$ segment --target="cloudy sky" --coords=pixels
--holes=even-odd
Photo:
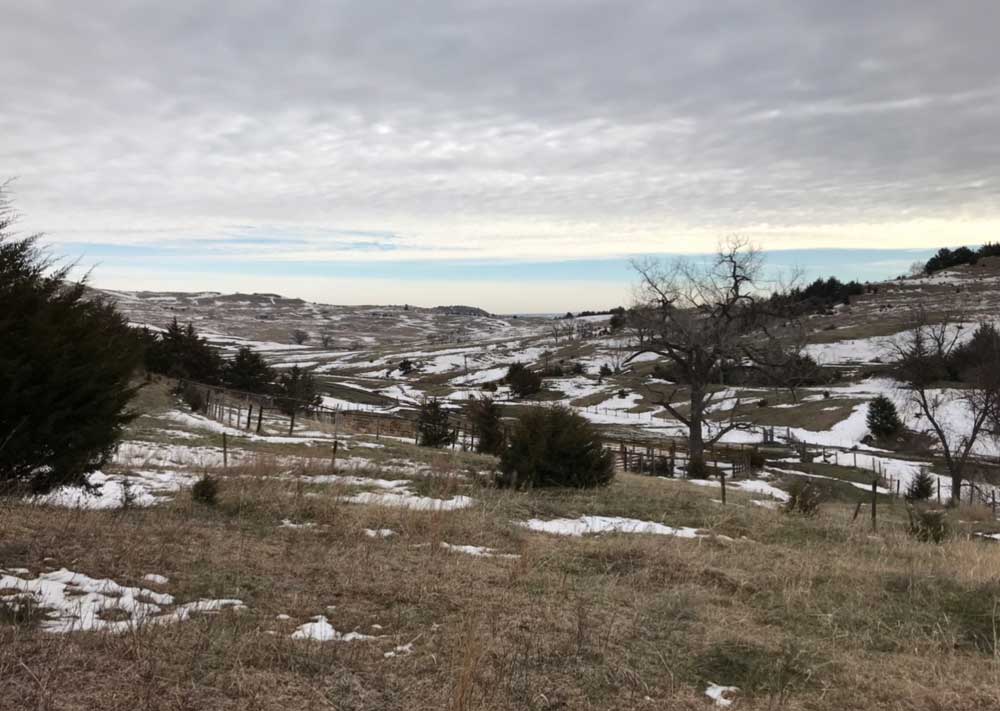
[[[647,2],[587,0],[430,1],[162,2],[0,0],[0,176],[17,176],[13,187],[24,230],[43,230],[53,250],[92,268],[93,283],[118,288],[275,291],[336,303],[475,303],[497,311],[550,311],[614,305],[628,300],[628,257],[646,254],[705,253],[726,233],[745,233],[773,254],[771,263],[864,278],[893,275],[938,245],[975,244],[1000,237],[1000,45],[1000,4],[994,0],[845,2],[818,0]]]

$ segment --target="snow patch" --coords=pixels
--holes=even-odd
[[[579,536],[612,532],[665,535],[686,538],[695,538],[706,537],[695,528],[683,527],[677,528],[654,522],[618,517],[594,516],[582,516],[577,519],[562,518],[550,520],[533,519],[517,524],[531,530],[560,535]]]

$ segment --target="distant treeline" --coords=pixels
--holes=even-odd
[[[878,290],[877,286],[863,284],[857,281],[842,282],[834,276],[826,279],[819,278],[805,287],[795,287],[785,292],[772,294],[768,300],[769,310],[790,315],[823,312],[839,304],[849,305],[851,297]],[[614,332],[642,321],[642,316],[633,309],[617,307],[602,311],[582,311],[576,314],[568,312],[561,318],[568,319],[589,316],[607,315],[611,317],[608,326],[609,331]]]
[[[317,385],[311,373],[296,366],[276,372],[259,353],[246,346],[240,348],[231,359],[226,359],[196,331],[192,324],[181,326],[175,318],[166,331],[155,333],[144,328],[140,332],[145,367],[148,372],[160,374],[181,380],[190,380],[209,385],[216,385],[244,392],[278,397],[279,407],[287,400],[286,411],[293,412],[296,403],[309,403],[317,400]],[[195,403],[189,402],[194,409],[199,409]]]
[[[1000,256],[1000,243],[987,243],[974,250],[964,246],[953,250],[948,248],[941,248],[932,258],[928,260],[924,268],[925,273],[930,274],[945,269],[967,264],[971,265],[977,263],[979,259],[987,257]]]
[[[617,308],[598,311],[588,310],[581,311],[575,314],[568,311],[565,315],[559,318],[566,319],[571,319],[583,317],[610,315],[624,311],[624,307],[615,307]]]
[[[851,297],[863,294],[872,288],[853,280],[845,283],[833,277],[824,280],[820,278],[805,287],[795,287],[784,293],[777,293],[771,296],[770,303],[772,307],[778,307],[782,310],[800,313],[822,312],[839,304],[849,305]]]

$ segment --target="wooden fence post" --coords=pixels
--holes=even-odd
[[[726,485],[725,474],[724,470],[720,469],[719,473],[721,488],[721,500],[723,505],[727,504],[726,503]]]
[[[936,478],[937,499],[937,503],[940,504],[941,502],[941,487],[940,478],[938,478],[937,480]]]
[[[224,431],[222,434],[223,450],[223,463],[224,469],[228,467],[228,454],[227,439],[227,435]]]
[[[338,452],[339,441],[335,440],[333,444],[331,455],[331,471],[334,472],[336,471],[336,460]]]
[[[261,434],[262,430],[262,421],[264,410],[263,405],[258,405],[258,417],[256,431],[257,434]]]
[[[872,495],[871,502],[871,514],[872,530],[874,533],[877,529],[877,479],[873,479],[871,491]]]
[[[252,425],[253,405],[251,402],[248,406],[248,413],[247,418],[246,425],[245,429],[249,430]]]

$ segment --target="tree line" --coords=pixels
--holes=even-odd
[[[963,265],[975,265],[981,258],[1000,256],[1000,243],[986,243],[975,249],[964,246],[954,249],[942,248],[924,264],[924,272],[929,275],[938,271]]]

